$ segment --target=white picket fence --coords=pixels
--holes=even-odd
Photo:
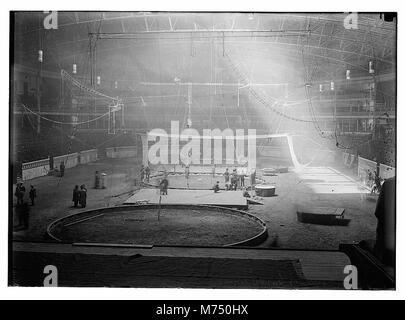
[[[91,162],[97,161],[98,157],[96,148],[90,150],[86,150],[79,152],[65,155],[57,156],[53,159],[55,168],[59,168],[62,161],[66,169],[75,167],[79,164],[83,164]],[[43,159],[22,164],[22,180],[24,181],[47,175],[50,170],[50,158],[46,159]]]
[[[363,182],[367,183],[368,179],[368,171],[371,171],[374,175],[374,171],[378,170],[377,169],[377,163],[374,161],[369,160],[361,157],[358,157],[358,175]],[[380,178],[385,179],[387,179],[395,176],[396,174],[396,169],[393,167],[388,166],[384,164],[380,164],[379,167],[379,174]]]
[[[50,169],[50,166],[49,159],[42,159],[40,160],[34,161],[22,164],[22,178],[24,181],[32,179],[38,177],[47,175]]]

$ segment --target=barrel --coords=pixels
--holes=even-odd
[[[269,185],[256,185],[255,188],[255,192],[257,196],[264,197],[270,197],[275,195],[275,186]]]
[[[263,171],[263,175],[266,176],[272,176],[276,175],[276,171],[277,173],[276,169],[272,168],[264,168]]]

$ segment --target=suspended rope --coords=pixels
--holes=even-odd
[[[231,66],[238,76],[242,81],[243,84],[247,86],[250,93],[255,99],[265,107],[271,111],[285,118],[290,120],[299,122],[312,123],[313,121],[314,120],[309,120],[297,118],[286,114],[273,107],[274,103],[273,101],[272,105],[268,105],[270,104],[263,98],[250,86],[249,85],[250,81],[247,80],[238,69],[234,64],[228,53],[225,53],[225,56],[228,60]]]
[[[78,125],[85,124],[96,121],[108,115],[111,112],[106,112],[106,113],[99,116],[90,120],[81,122],[64,122],[58,121],[45,117],[34,111],[29,108],[23,104],[21,104],[24,108],[24,109],[33,114],[39,117],[44,120],[48,121],[52,123],[64,125],[73,125],[77,126]]]
[[[94,95],[97,95],[108,99],[114,101],[116,101],[121,100],[117,97],[112,97],[104,94],[94,89],[88,87],[84,85],[77,80],[75,79],[71,76],[66,71],[62,69],[61,71],[61,75],[63,79],[67,79],[74,85],[80,89],[84,91],[86,91]]]

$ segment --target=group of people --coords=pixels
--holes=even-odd
[[[232,173],[230,173],[228,168],[226,168],[224,175],[225,182],[225,186],[226,190],[235,190],[235,192],[238,188],[243,189],[244,189],[245,185],[245,175],[244,173],[238,174],[237,170],[233,169]],[[255,185],[256,176],[256,172],[254,169],[250,175],[251,185]]]
[[[19,205],[23,205],[24,203],[24,198],[26,190],[25,187],[22,182],[18,182],[16,186],[15,195],[17,199],[17,206]],[[31,206],[34,206],[35,202],[35,198],[37,197],[37,193],[35,187],[32,185],[30,186],[29,197],[31,201]]]
[[[150,179],[150,170],[149,166],[146,166],[142,165],[140,170],[140,174],[141,182],[147,181],[145,182],[149,183]]]
[[[87,194],[87,190],[85,186],[86,185],[82,185],[81,184],[80,189],[78,185],[76,185],[73,190],[73,196],[72,200],[74,204],[74,207],[78,207],[78,203],[82,208],[85,208],[86,206]]]
[[[383,181],[376,170],[375,169],[374,173],[369,170],[367,170],[367,179],[368,177],[367,185],[371,187],[371,194],[380,193],[382,187],[382,183]]]
[[[17,222],[16,228],[20,230],[24,230],[28,229],[29,225],[29,218],[30,208],[28,203],[25,199],[25,195],[26,189],[22,182],[16,184],[15,195],[17,199],[15,211],[17,218],[18,224]],[[31,184],[29,193],[29,197],[31,201],[31,206],[34,206],[35,202],[35,198],[37,197],[37,193],[35,187]]]
[[[240,189],[246,191],[245,184],[245,175],[244,173],[238,174],[237,170],[233,169],[231,174],[228,168],[226,168],[224,175],[225,185],[225,189],[228,190],[232,190],[237,191],[235,190]],[[256,179],[256,170],[253,170],[250,175],[250,179],[251,185],[252,187],[255,183]],[[219,181],[218,181],[214,184],[213,189],[215,193],[219,192],[220,188]]]

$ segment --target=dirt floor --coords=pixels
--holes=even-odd
[[[339,243],[357,241],[374,238],[377,219],[373,216],[377,198],[368,196],[368,190],[362,188],[354,175],[350,176],[335,168],[321,167],[317,168],[307,168],[300,171],[279,174],[275,176],[263,177],[267,182],[276,185],[276,196],[269,198],[262,198],[263,205],[250,205],[249,212],[266,222],[270,238],[260,246],[269,247],[276,246],[281,248],[314,249],[324,249],[333,250],[338,248]],[[134,184],[140,163],[140,159],[109,159],[98,162],[67,169],[64,177],[60,178],[52,176],[42,177],[25,182],[26,189],[31,184],[37,188],[38,196],[35,206],[31,210],[30,226],[28,230],[13,232],[14,239],[19,240],[42,241],[46,239],[45,235],[47,225],[57,218],[84,210],[71,207],[72,190],[75,184],[85,184],[88,188],[87,209],[96,208],[121,204],[138,189]],[[296,209],[302,206],[345,207],[345,218],[351,219],[349,226],[327,226],[301,223],[297,221]],[[95,170],[107,173],[107,189],[93,189]]]
[[[220,246],[246,240],[259,234],[262,230],[262,226],[252,219],[237,215],[210,210],[191,209],[193,210],[169,209],[165,208],[160,210],[159,219],[157,209],[137,210],[133,212],[124,211],[105,214],[87,221],[64,227],[56,236],[63,241],[72,242],[119,243],[166,245],[174,245],[178,244],[200,246]]]

